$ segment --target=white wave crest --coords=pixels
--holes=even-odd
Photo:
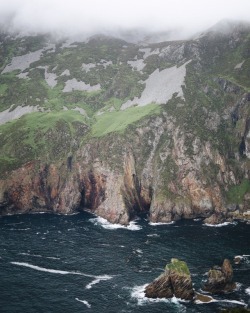
[[[144,291],[146,287],[149,284],[144,284],[146,285],[136,286],[132,288],[131,297],[137,300],[138,305],[140,306],[151,303],[157,303],[161,302],[168,303],[172,303],[179,306],[182,306],[181,302],[190,302],[175,297],[175,296],[169,299],[163,298],[147,298]]]
[[[81,300],[77,298],[74,299],[77,300],[79,302],[83,303],[84,304],[89,308],[91,308],[91,306],[88,301],[84,300]]]
[[[104,281],[109,280],[113,277],[108,275],[104,275],[102,276],[98,276],[91,282],[87,285],[86,286],[85,288],[87,289],[91,289],[93,285],[97,284],[102,281]]]
[[[245,307],[246,306],[248,305],[246,303],[242,301],[232,300],[225,300],[215,299],[211,297],[211,300],[206,302],[201,301],[199,300],[195,300],[195,303],[198,304],[203,304],[218,303],[230,303],[240,305]]]
[[[126,226],[119,224],[113,224],[108,221],[105,219],[101,217],[97,217],[95,218],[91,218],[89,221],[96,225],[101,226],[106,229],[112,230],[121,229],[125,229],[133,231],[137,231],[141,229],[142,227],[138,225],[137,225],[135,221],[131,221],[128,226]]]
[[[173,221],[169,222],[164,222],[166,223],[162,222],[154,222],[156,223],[152,222],[149,222],[149,225],[152,226],[168,225],[171,225],[175,223],[176,222]]]
[[[203,225],[210,227],[222,227],[230,225],[235,225],[238,223],[236,222],[223,222],[225,223],[215,224],[210,224],[206,223]]]
[[[220,302],[231,303],[244,306],[244,307],[248,305],[246,303],[242,301],[232,300],[218,300],[215,302]]]
[[[250,294],[250,287],[249,287],[245,289],[245,291],[249,296]]]
[[[148,234],[147,237],[160,237],[160,235],[158,234]]]
[[[15,228],[11,228],[8,230],[13,231],[27,231],[31,229],[29,228],[22,229],[20,228],[21,229]]]
[[[56,260],[60,260],[60,258],[56,257],[48,257],[40,255],[27,253],[18,253],[18,255],[30,256],[33,257],[44,258]]]
[[[88,289],[92,288],[92,286],[100,282],[100,281],[104,281],[109,280],[113,278],[113,276],[106,275],[94,276],[96,275],[86,274],[81,272],[73,271],[68,271],[49,269],[45,268],[34,265],[28,263],[22,262],[10,262],[11,264],[21,266],[27,267],[38,271],[52,273],[52,274],[71,275],[78,275],[86,277],[94,278],[94,280],[85,287]]]

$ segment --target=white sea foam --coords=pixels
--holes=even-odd
[[[27,231],[31,229],[29,228],[21,229],[13,228],[8,229],[11,231]]]
[[[45,258],[49,259],[60,260],[60,258],[54,257],[48,257],[40,255],[27,253],[19,253],[17,254],[22,255],[34,257]]]
[[[143,254],[143,251],[140,249],[136,249],[135,251],[140,254]]]
[[[250,262],[250,258],[249,260],[250,255],[238,255],[234,257],[235,260],[235,264],[239,264],[239,261],[238,263],[237,259],[240,259],[240,263],[241,263],[249,264]]]
[[[26,253],[18,253],[18,255],[23,255],[28,256],[37,257],[41,258],[43,256],[34,254]]]
[[[102,276],[97,276],[93,281],[88,284],[87,284],[85,288],[87,289],[91,289],[93,285],[97,284],[102,281],[110,280],[113,277],[108,275],[104,275]]]
[[[91,308],[91,306],[88,301],[84,300],[81,300],[77,298],[74,299],[84,304],[89,308]]]
[[[244,306],[248,306],[247,305],[246,303],[242,301],[232,300],[225,300],[215,299],[211,297],[211,301],[207,302],[205,302],[198,300],[195,301],[196,304],[203,304],[218,303],[230,303]]]
[[[167,223],[162,222],[158,222],[154,223],[155,222],[149,222],[149,225],[152,226],[168,225],[170,225],[176,223],[173,221],[169,222],[165,222]]]
[[[249,296],[250,294],[250,287],[249,287],[245,289],[245,291]]]
[[[210,224],[206,223],[203,225],[210,227],[222,227],[230,225],[235,225],[238,223],[236,222],[225,222],[223,223],[217,224],[213,225],[215,224]]]
[[[146,285],[136,286],[133,289],[132,287],[131,297],[137,300],[138,305],[140,306],[151,303],[159,303],[157,302],[172,303],[177,305],[181,305],[181,302],[189,302],[175,297],[169,298],[171,299],[161,298],[154,298],[156,299],[151,298],[147,298],[144,291],[146,287],[149,284],[144,284]]]
[[[160,235],[158,234],[148,234],[147,237],[160,237]]]
[[[11,264],[21,266],[27,267],[38,271],[52,273],[52,274],[71,275],[78,275],[86,277],[94,278],[94,280],[85,287],[88,289],[92,288],[93,285],[99,283],[100,281],[104,281],[109,280],[113,278],[113,276],[106,275],[102,275],[98,276],[87,274],[81,272],[73,271],[68,271],[49,269],[45,268],[34,265],[28,263],[22,262],[10,262]]]
[[[125,229],[133,231],[137,231],[141,229],[142,227],[138,225],[137,225],[135,221],[131,221],[128,226],[126,226],[119,224],[113,224],[109,222],[105,219],[101,217],[95,217],[97,218],[92,218],[88,221],[90,221],[96,225],[102,226],[103,228],[111,230],[121,229]]]
[[[215,302],[216,302],[231,303],[244,306],[248,306],[247,305],[244,301],[230,300],[215,300]]]

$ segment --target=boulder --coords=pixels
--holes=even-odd
[[[230,261],[227,259],[225,259],[222,266],[221,267],[217,266],[215,266],[211,269],[209,270],[208,274],[208,278],[204,285],[203,289],[208,292],[215,294],[220,293],[230,292],[234,290],[236,286],[236,284],[232,281],[233,277],[233,270]]]
[[[192,300],[194,297],[194,292],[191,278],[189,270],[187,264],[183,261],[176,259],[171,259],[171,263],[166,266],[165,272],[156,279],[145,288],[145,293],[146,297],[151,298],[170,298],[174,296],[186,300]]]

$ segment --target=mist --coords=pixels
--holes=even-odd
[[[36,0],[1,0],[0,5],[0,24],[1,28],[10,32],[37,33],[50,33],[68,36],[103,34],[126,37],[129,33],[136,37],[142,34],[150,34],[159,33],[166,34],[173,39],[177,39],[186,38],[196,33],[204,30],[224,19],[250,21],[250,0],[244,0],[233,1],[223,0],[125,0],[93,0],[89,1],[85,0]]]

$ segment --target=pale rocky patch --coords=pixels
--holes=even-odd
[[[27,114],[39,111],[43,109],[38,107],[40,106],[27,106],[23,107],[21,106],[17,106],[12,112],[10,108],[2,112],[0,112],[0,125],[3,124],[4,124],[12,120],[17,119],[26,114]]]
[[[70,92],[74,90],[85,91],[91,92],[92,91],[97,91],[101,90],[101,88],[100,84],[95,85],[91,86],[90,84],[86,84],[86,83],[82,81],[77,81],[74,77],[73,79],[66,81],[65,86],[63,90],[63,92]]]
[[[70,76],[70,72],[67,68],[60,76]]]
[[[43,52],[50,50],[51,50],[52,53],[55,49],[55,45],[53,44],[48,44],[45,48],[20,56],[13,57],[10,63],[10,64],[7,65],[2,72],[2,74],[14,71],[15,70],[20,70],[22,71],[30,67],[31,64],[39,60],[40,60],[41,56],[42,56]]]
[[[81,115],[87,116],[87,114],[85,110],[79,107],[75,107],[75,108],[71,110],[79,112]]]
[[[145,64],[143,59],[139,59],[137,60],[127,61],[127,64],[131,65],[132,68],[138,71],[142,71],[146,64]]]
[[[144,106],[151,103],[162,104],[166,103],[167,101],[171,99],[174,93],[177,93],[178,96],[183,98],[182,84],[183,86],[186,74],[186,65],[191,61],[189,61],[184,64],[178,68],[177,66],[165,69],[161,71],[158,69],[153,72],[145,82],[146,86],[140,98],[137,97],[132,100],[129,100],[121,106],[121,110],[124,110],[132,106],[136,105],[140,106]]]
[[[86,72],[86,73],[90,71],[90,69],[97,67],[96,66],[96,64],[92,63],[87,64],[83,63],[82,66],[82,70]]]
[[[28,76],[29,72],[24,72],[26,73],[21,73],[16,76],[21,79],[25,79],[29,80],[30,78]]]
[[[44,78],[48,85],[52,88],[54,88],[57,84],[57,75],[54,73],[52,73],[48,72],[48,66],[40,66],[37,68],[45,69],[45,74]]]
[[[159,54],[160,52],[159,48],[155,49],[156,50],[151,51],[151,48],[142,48],[140,49],[139,50],[139,51],[144,53],[143,59],[145,60],[145,59],[151,55]]]
[[[235,66],[234,69],[241,69],[242,65],[244,64],[245,60]]]

